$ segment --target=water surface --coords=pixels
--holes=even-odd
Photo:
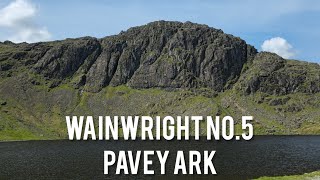
[[[103,154],[105,150],[111,150],[115,151],[124,150],[169,150],[170,152],[166,167],[167,175],[174,178],[188,178],[193,179],[195,176],[190,175],[186,176],[172,176],[173,172],[175,160],[175,152],[179,150],[187,151],[192,150],[204,151],[205,150],[217,150],[214,160],[215,167],[218,175],[206,175],[196,176],[206,179],[249,179],[264,176],[276,176],[300,174],[320,170],[320,136],[256,136],[250,141],[222,141],[216,142],[203,140],[199,141],[143,141],[139,140],[135,141],[69,141],[65,140],[57,141],[36,141],[14,142],[4,142],[0,143],[0,179],[108,179],[141,179],[166,178],[160,175],[160,165],[155,155],[154,158],[154,163],[152,167],[155,171],[156,175],[142,175],[143,169],[143,163],[139,169],[139,175],[114,175],[115,168],[110,168],[111,175],[103,175]]]

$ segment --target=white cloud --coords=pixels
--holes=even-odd
[[[282,57],[287,59],[290,58],[294,57],[296,53],[295,52],[291,44],[287,42],[287,40],[283,38],[279,37],[275,37],[264,41],[261,47],[263,51],[266,51],[275,53]]]
[[[6,29],[10,34],[7,38],[2,37],[3,39],[8,40],[15,42],[32,42],[45,41],[50,40],[51,36],[49,32],[46,27],[42,27],[37,25],[34,18],[37,14],[37,7],[28,0],[15,0],[5,7],[0,10],[0,27]]]

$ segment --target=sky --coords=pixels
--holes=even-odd
[[[15,42],[30,42],[47,41],[86,36],[103,37],[116,34],[131,27],[145,24],[156,20],[187,21],[208,25],[215,28],[221,29],[226,33],[235,35],[243,39],[248,43],[255,46],[260,51],[268,51],[276,53],[285,58],[303,60],[320,63],[320,0],[270,0],[266,1],[248,0],[174,0],[116,0],[57,0],[53,1],[43,0],[0,0],[0,41],[9,40]]]

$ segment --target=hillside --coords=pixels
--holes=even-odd
[[[156,21],[143,26],[131,28],[120,34],[99,39],[91,37],[87,37],[58,41],[29,44],[25,43],[15,44],[8,41],[0,43],[0,140],[23,139],[46,139],[67,138],[64,115],[223,115],[230,115],[237,117],[244,115],[254,115],[255,134],[320,134],[320,64],[284,59],[275,54],[264,52],[258,53],[256,49],[241,39],[225,33],[221,30],[202,25],[189,22],[184,23],[178,22]]]

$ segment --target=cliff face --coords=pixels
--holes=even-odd
[[[266,104],[269,108],[276,110],[274,115],[261,114],[262,119],[266,117],[278,122],[291,116],[288,112],[292,114],[301,113],[306,106],[317,110],[318,94],[320,90],[320,69],[318,64],[283,59],[275,54],[262,52],[258,53],[256,49],[239,38],[224,33],[220,30],[204,25],[189,23],[158,21],[142,26],[132,28],[120,34],[99,39],[88,37],[58,41],[29,44],[25,43],[17,44],[9,42],[0,43],[0,88],[1,118],[10,123],[0,123],[0,131],[9,127],[39,128],[37,124],[53,114],[62,116],[67,113],[74,113],[84,111],[80,106],[85,106],[88,113],[98,109],[96,102],[89,103],[84,96],[89,94],[95,96],[105,92],[110,93],[110,87],[123,86],[130,87],[134,89],[151,89],[158,88],[164,90],[163,93],[173,93],[168,91],[191,91],[195,94],[189,96],[204,96],[210,99],[218,95],[223,97],[221,102],[213,102],[220,107],[213,110],[218,114],[232,106],[224,104],[235,104],[240,105],[232,107],[234,111],[250,112],[245,106],[246,100],[261,104]],[[156,114],[163,110],[168,104],[164,103],[163,106],[144,107],[145,109],[156,108],[154,112],[134,111],[135,114]],[[146,99],[142,96],[143,101],[131,100],[127,103],[139,106],[143,103],[155,104],[151,99]],[[120,113],[127,111],[129,107],[125,109],[110,109],[106,111],[102,110],[94,114],[115,112]],[[119,99],[110,99],[98,104],[103,107],[107,103],[111,106],[120,102]],[[21,122],[16,122],[18,108],[23,115]],[[308,97],[301,101],[296,99],[298,93],[302,97]],[[231,97],[230,92],[241,97],[226,98]],[[36,119],[32,124],[27,116]],[[212,109],[202,113],[208,116]],[[123,92],[118,92],[117,98],[123,95]],[[172,109],[179,108],[175,106],[173,102]],[[191,109],[186,106],[181,109]],[[54,109],[59,108],[59,114]],[[42,106],[38,111],[37,105]],[[267,125],[261,125],[264,129]],[[284,125],[286,129],[290,125]],[[309,97],[313,100],[307,101]],[[172,113],[178,114],[178,111]]]
[[[56,86],[66,78],[77,76],[76,84],[78,87],[83,86],[88,91],[96,92],[109,85],[115,86],[125,84],[137,88],[163,87],[164,88],[209,87],[217,91],[222,91],[229,82],[234,83],[239,76],[244,63],[256,54],[256,50],[239,38],[228,35],[219,30],[203,25],[188,23],[158,21],[142,26],[129,29],[129,30],[118,35],[99,39],[89,37],[77,39],[46,43],[17,45],[11,45],[23,51],[10,58],[26,59],[30,58],[31,60],[27,61],[33,71],[46,77],[57,81]]]
[[[279,95],[283,95],[295,93],[308,93],[312,94],[320,92],[320,68],[319,64],[297,61],[290,60],[286,60],[280,57],[275,54],[263,52],[257,54],[254,59],[248,70],[242,74],[240,79],[238,83],[238,89],[242,90],[247,94],[254,93],[258,91],[263,92],[268,94]]]
[[[231,88],[240,76],[245,63],[248,71],[242,73],[239,89],[243,90],[248,94],[258,91],[266,92],[270,94],[286,94],[296,92],[314,93],[319,92],[319,65],[308,63],[291,63],[274,54],[268,53],[257,53],[256,49],[239,38],[226,34],[219,30],[202,25],[186,22],[187,23],[159,21],[142,26],[132,28],[117,35],[99,39],[89,37],[44,43],[28,44],[13,44],[8,42],[1,45],[2,49],[0,56],[2,61],[0,66],[2,77],[16,66],[27,66],[28,70],[53,81],[52,87],[57,86],[67,79],[72,79],[75,88],[82,88],[87,91],[96,92],[109,85],[113,86],[126,85],[136,88],[151,88],[155,87],[168,88],[209,88],[219,92]]]
[[[132,87],[139,88],[161,87],[165,88],[196,87],[209,87],[217,91],[222,91],[227,82],[236,79],[239,75],[243,65],[247,60],[247,56],[252,56],[252,52],[247,50],[252,48],[247,45],[243,40],[225,34],[220,30],[213,29],[203,25],[188,23],[164,22],[155,22],[142,27],[132,28],[127,31],[117,36],[105,38],[101,40],[102,47],[102,52],[96,61],[89,70],[86,76],[87,78],[86,87],[103,87],[109,84],[115,86],[123,84],[127,84]]]

